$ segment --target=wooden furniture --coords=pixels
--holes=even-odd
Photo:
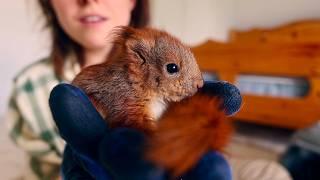
[[[192,49],[202,70],[216,73],[220,79],[228,81],[232,83],[236,83],[237,77],[241,74],[245,74],[275,76],[299,78],[304,78],[310,83],[310,88],[307,94],[303,97],[289,98],[254,95],[252,94],[243,94],[243,106],[240,111],[234,118],[239,120],[268,125],[293,129],[303,128],[310,125],[320,119],[320,21],[305,21],[267,30],[261,29],[256,29],[245,32],[232,31],[230,37],[230,42],[226,43],[219,43],[212,41],[208,41]]]

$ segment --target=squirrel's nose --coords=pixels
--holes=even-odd
[[[204,83],[203,79],[198,79],[194,81],[194,87],[195,87],[199,89],[203,87]]]

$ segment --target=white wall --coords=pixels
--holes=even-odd
[[[215,39],[219,41],[226,41],[228,36],[228,31],[233,23],[233,17],[234,9],[233,0],[196,0],[198,1],[190,0],[152,0],[152,10],[153,14],[152,25],[168,31],[180,38],[185,42],[191,45],[199,44],[209,38]]]
[[[2,2],[0,8],[0,23],[1,21],[0,34],[0,81],[2,85],[0,93],[0,118],[5,111],[9,94],[11,89],[12,81],[15,74],[28,64],[44,56],[48,53],[48,37],[42,30],[42,24],[39,18],[39,12],[35,7],[34,0],[8,0]]]
[[[320,18],[320,0],[237,0],[176,0],[172,1],[168,0],[152,0],[152,10],[154,13],[153,25],[167,30],[192,45],[197,44],[208,38],[212,38],[216,40],[223,41],[228,40],[228,31],[231,29],[235,29],[246,30],[254,27],[269,28],[299,20]]]
[[[289,23],[295,21],[307,19],[313,19],[320,18],[320,0],[234,0],[235,11],[234,22],[234,27],[238,29],[249,29],[255,27],[271,28],[282,24]]]

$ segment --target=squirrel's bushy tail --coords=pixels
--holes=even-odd
[[[228,122],[225,113],[219,109],[220,105],[220,101],[218,99],[203,95],[196,95],[181,102],[173,104],[160,120],[159,123],[158,129],[150,139],[150,145],[146,154],[148,159],[156,164],[169,170],[173,176],[179,176],[194,166],[204,154],[211,150],[221,151],[229,140],[230,135],[232,131],[232,127]]]

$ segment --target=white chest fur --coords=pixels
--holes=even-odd
[[[149,108],[151,116],[152,118],[153,116],[154,120],[158,120],[166,109],[167,108],[167,104],[161,99],[160,98],[156,98],[152,100],[151,101],[149,105]]]

